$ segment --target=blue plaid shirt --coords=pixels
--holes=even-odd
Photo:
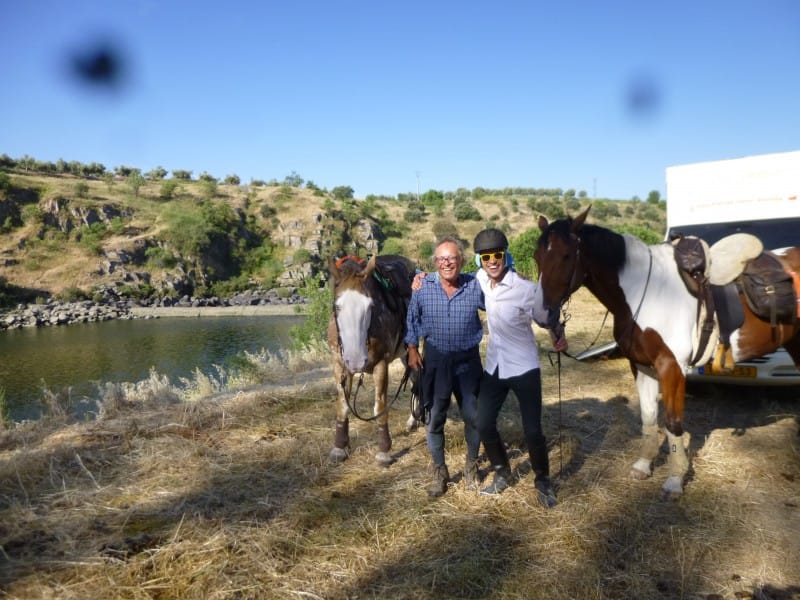
[[[479,282],[473,275],[461,273],[459,277],[459,287],[449,299],[440,283],[438,273],[429,273],[425,278],[421,289],[413,292],[407,315],[407,330],[405,342],[418,347],[420,339],[424,339],[443,353],[455,352],[468,350],[476,346],[481,342],[483,335],[482,325],[477,310],[485,310],[484,298]]]

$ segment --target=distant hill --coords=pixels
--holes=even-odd
[[[530,189],[429,191],[421,196],[352,198],[351,188],[336,188],[333,192],[288,184],[238,185],[213,180],[165,179],[149,180],[135,173],[133,177],[46,175],[8,169],[0,170],[0,300],[8,304],[25,299],[57,297],[66,300],[94,297],[109,290],[126,297],[225,296],[249,288],[294,290],[327,271],[327,257],[343,254],[402,253],[426,268],[436,237],[455,234],[469,244],[478,231],[487,225],[502,228],[511,240],[534,228],[540,213],[551,219],[576,214],[591,203],[590,220],[618,230],[630,231],[652,242],[662,239],[665,226],[664,202],[593,200],[575,197],[572,191]]]

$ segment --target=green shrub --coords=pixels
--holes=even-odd
[[[515,238],[509,241],[509,250],[514,258],[516,270],[529,279],[538,279],[538,273],[535,261],[533,257],[541,231],[537,228],[530,228]]]
[[[404,221],[411,223],[419,223],[425,221],[425,211],[423,206],[416,204],[414,204],[407,209],[404,214]]]
[[[169,200],[173,199],[175,195],[180,189],[180,184],[175,179],[163,180],[160,186],[159,198],[163,200]]]
[[[210,200],[216,197],[218,192],[218,184],[216,180],[210,179],[202,179],[198,184],[200,189],[201,197],[206,200]]]
[[[250,278],[246,275],[240,275],[227,280],[215,282],[210,286],[204,295],[216,296],[222,298],[227,298],[239,292],[244,291],[250,288]]]
[[[233,209],[227,204],[204,201],[199,208],[182,206],[170,205],[163,215],[168,228],[162,233],[162,238],[176,248],[181,255],[188,256],[197,256],[211,244],[212,238],[236,234],[238,219]]]
[[[80,245],[82,247],[91,253],[97,255],[101,254],[102,248],[101,241],[107,234],[107,230],[105,224],[101,222],[96,222],[89,226],[83,226],[75,230],[73,234]]]
[[[22,218],[24,222],[29,223],[39,224],[43,223],[44,219],[44,215],[40,207],[36,204],[27,205],[21,209],[21,214]]]
[[[137,300],[140,300],[152,297],[155,293],[155,289],[152,285],[145,283],[141,283],[137,284],[133,284],[121,286],[119,290],[120,295]]]
[[[121,217],[114,217],[111,221],[108,227],[110,232],[115,235],[120,235],[124,232],[125,228],[125,223]]]
[[[148,265],[154,268],[163,268],[170,269],[176,266],[177,262],[178,262],[175,256],[171,252],[160,246],[153,246],[145,249],[145,255]]]
[[[481,221],[482,217],[480,213],[473,205],[468,202],[461,202],[454,209],[454,215],[458,221],[465,221],[469,220],[476,221]]]
[[[70,287],[65,289],[56,295],[57,299],[63,302],[75,302],[82,301],[88,299],[88,294],[81,289],[77,287]]]
[[[10,416],[10,408],[7,401],[6,392],[4,387],[0,386],[0,430],[6,429],[12,425],[12,420]]]
[[[440,239],[448,236],[458,238],[459,234],[458,230],[455,224],[448,220],[444,219],[439,219],[432,224],[432,231],[436,239]]]
[[[290,335],[293,340],[293,349],[299,349],[313,347],[325,342],[327,336],[326,332],[331,313],[331,309],[333,302],[333,295],[332,286],[324,284],[321,275],[317,275],[307,282],[305,287],[300,289],[299,293],[309,299],[306,308],[307,319],[300,325],[290,328]]]
[[[393,254],[404,255],[405,249],[401,238],[391,237],[385,239],[381,247],[380,252],[382,254]]]
[[[306,249],[302,248],[295,251],[292,258],[294,264],[301,264],[306,263],[311,261],[312,257],[311,252]]]
[[[93,254],[98,255],[102,252],[102,247],[101,242],[109,233],[105,224],[101,222],[97,222],[87,227],[85,226],[80,228],[76,231],[76,235],[79,239],[80,245]]]
[[[664,237],[663,231],[660,233],[647,227],[634,225],[624,225],[616,228],[616,231],[620,233],[628,233],[638,238],[645,243],[649,245],[657,244],[663,241]]]
[[[74,184],[74,191],[75,195],[79,198],[87,198],[89,194],[89,188],[88,184],[84,181],[79,181]]]

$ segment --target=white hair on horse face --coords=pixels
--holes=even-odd
[[[338,330],[342,348],[342,358],[347,369],[353,373],[362,371],[368,362],[368,353],[367,340],[373,302],[369,297],[354,290],[345,290],[336,300],[336,310]]]

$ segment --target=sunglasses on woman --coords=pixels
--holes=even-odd
[[[498,260],[503,260],[505,255],[505,251],[498,251],[491,253],[481,253],[480,256],[482,262],[486,263],[493,259]]]

